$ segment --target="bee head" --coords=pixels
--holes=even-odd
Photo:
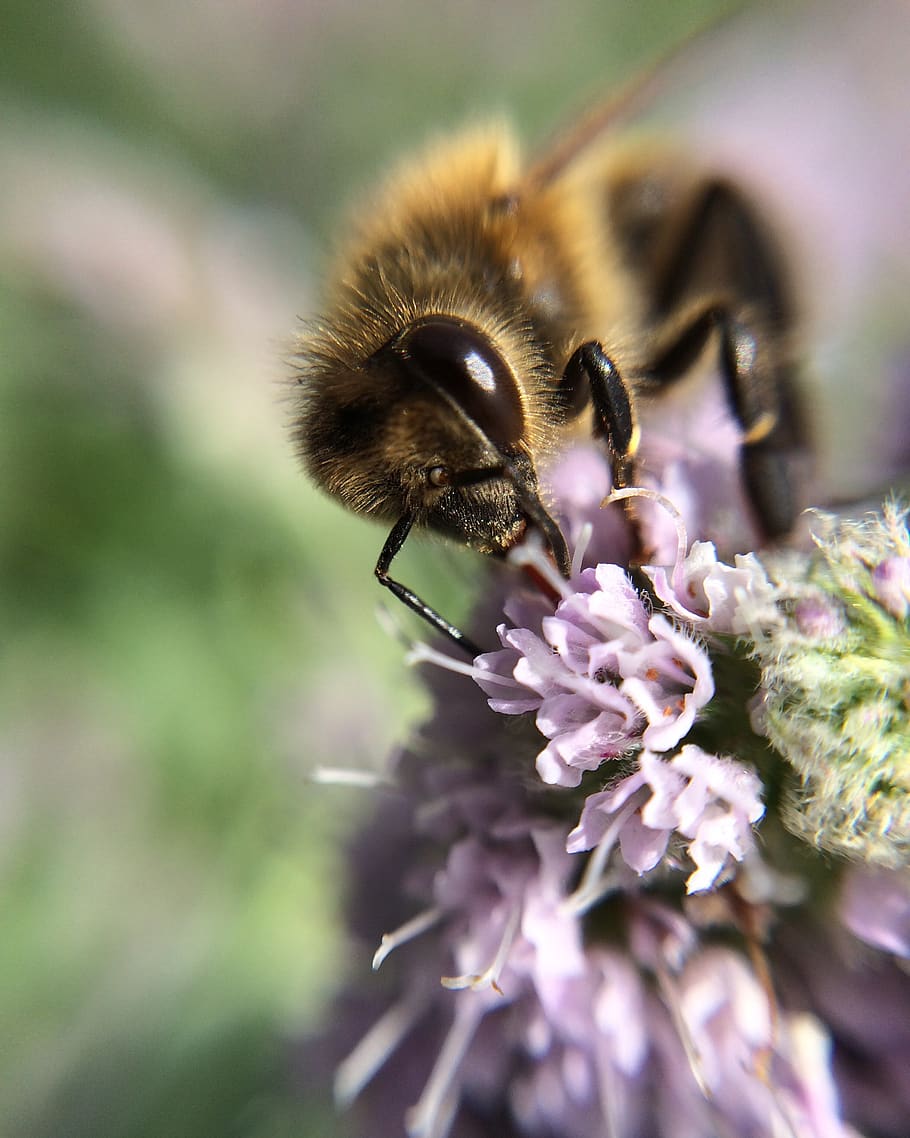
[[[517,542],[528,526],[544,519],[555,529],[539,502],[536,474],[525,444],[525,409],[518,380],[492,341],[472,322],[445,313],[420,316],[398,332],[364,362],[356,378],[324,376],[321,383],[309,382],[310,391],[324,396],[309,399],[309,410],[298,433],[307,465],[320,484],[352,508],[391,519],[411,512],[417,523],[485,553],[503,553]]]

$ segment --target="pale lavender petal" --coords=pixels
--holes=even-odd
[[[873,569],[872,577],[876,598],[897,620],[905,620],[910,609],[910,556],[894,556],[884,560]]]
[[[602,975],[594,1004],[594,1013],[597,1026],[604,1039],[608,1041],[611,1060],[620,1071],[629,1076],[637,1075],[647,1058],[649,1048],[645,993],[641,975],[631,960],[614,952],[601,951],[596,954],[593,962]]]
[[[688,964],[679,980],[679,1001],[680,1011],[698,1057],[703,1079],[710,1089],[719,1089],[725,1081],[726,1069],[732,1066],[752,1066],[755,1051],[772,1046],[774,1025],[772,1011],[766,994],[745,959],[730,950],[718,948],[702,951]]]
[[[703,587],[704,580],[708,573],[717,563],[716,550],[712,542],[694,542],[687,556],[679,567],[667,568],[660,566],[643,566],[643,571],[651,580],[655,593],[660,600],[680,616],[688,620],[702,621],[707,619],[709,612],[709,603]]]
[[[898,956],[910,959],[910,873],[906,870],[892,870],[881,867],[863,867],[850,867],[845,879],[839,905],[840,918],[853,934],[867,943]]]
[[[637,812],[631,815],[623,825],[619,835],[620,850],[624,861],[641,876],[651,870],[658,864],[665,854],[671,833],[671,829],[655,829],[643,821],[643,815]]]
[[[575,691],[586,698],[594,709],[612,713],[618,717],[617,727],[631,738],[640,736],[641,716],[634,704],[616,687],[606,680],[584,678],[576,681],[572,686]],[[592,666],[601,658],[600,653],[592,652]],[[598,670],[603,665],[593,668],[596,677],[604,674]]]
[[[531,631],[523,629],[512,629],[505,634],[508,643],[521,654],[512,673],[516,680],[542,695],[546,695],[556,689],[565,672],[565,666],[559,658],[545,642]]]
[[[610,472],[602,448],[591,445],[578,445],[561,454],[558,461],[549,472],[549,486],[565,510],[573,512],[593,508],[599,510],[601,503],[611,489]]]
[[[672,766],[694,782],[703,782],[713,795],[724,800],[737,809],[751,824],[756,822],[764,815],[764,805],[761,799],[762,783],[755,771],[737,760],[711,755],[695,745],[687,744],[671,761]]]
[[[612,686],[617,681],[622,678],[624,665],[629,651],[628,646],[620,640],[613,639],[593,644],[589,651],[588,664],[588,674],[597,682]]]
[[[714,801],[714,795],[710,792],[706,779],[697,772],[693,778],[690,774],[684,783],[684,787],[677,796],[673,804],[677,827],[686,837],[695,838],[704,819],[705,811],[709,804]]]
[[[600,590],[592,594],[590,602],[590,613],[597,622],[603,639],[617,637],[626,641],[640,639],[646,635],[647,625],[647,613],[637,591],[625,571],[614,565],[600,564],[595,571]]]
[[[631,699],[647,718],[648,725],[641,738],[650,750],[663,751],[671,749],[689,732],[698,712],[714,695],[714,684],[710,661],[705,651],[673,627],[666,618],[658,614],[651,618],[649,625],[659,644],[646,646],[635,657],[636,670],[645,672],[645,680],[638,675],[627,678],[621,685],[621,691]],[[676,684],[668,690],[655,683],[661,673],[677,677],[693,686],[689,692],[675,691]],[[692,672],[691,677],[680,671],[680,664],[686,664]]]
[[[652,795],[642,809],[642,818],[645,824],[654,829],[671,831],[677,828],[678,822],[677,800],[686,785],[685,779],[668,764],[651,752],[645,750],[639,756],[639,764]]]
[[[598,642],[594,633],[580,627],[578,623],[552,616],[544,619],[542,623],[543,637],[559,655],[566,667],[577,674],[586,674],[588,665],[589,649]]]
[[[655,566],[643,566],[642,571],[648,576],[652,583],[652,587],[657,598],[678,616],[694,624],[707,620],[707,613],[699,612],[696,606],[697,598],[694,594],[687,598],[688,604],[684,604],[680,599],[679,592],[674,586],[672,581],[673,567]]]
[[[639,771],[624,778],[611,789],[590,795],[586,800],[578,823],[568,836],[566,849],[571,853],[582,852],[593,848],[603,839],[612,817],[645,783],[644,775]]]
[[[694,678],[694,683],[690,698],[695,706],[700,708],[712,698],[715,690],[710,660],[705,650],[687,635],[676,629],[663,615],[657,614],[650,619],[649,628],[654,636],[665,643],[672,652],[672,657],[681,661],[690,669]]]
[[[562,692],[548,697],[541,702],[536,719],[538,730],[547,738],[552,739],[576,730],[595,721],[597,717],[597,711],[585,697],[574,694]]]
[[[553,744],[566,763],[582,770],[596,770],[605,759],[616,758],[629,746],[629,739],[618,726],[617,717],[611,713],[602,713],[574,730],[566,731],[554,737]]]
[[[513,698],[499,699],[491,697],[488,701],[489,707],[497,713],[511,715],[518,715],[534,711],[540,706],[540,698]],[[483,687],[480,680],[476,681]]]
[[[474,665],[481,671],[485,671],[500,677],[511,677],[515,666],[521,654],[515,649],[508,647],[495,651],[481,654],[475,658]],[[484,678],[480,677],[476,681],[481,684]]]
[[[544,830],[538,826],[533,833],[534,843],[540,857],[540,869],[524,891],[520,932],[534,951],[531,965],[535,986],[546,1007],[553,1001],[548,998],[554,981],[562,982],[565,978],[582,975],[586,971],[580,925],[562,909],[565,881],[572,869],[571,860],[565,848],[564,830],[560,827]]]
[[[502,714],[520,714],[537,709],[540,705],[540,697],[514,679],[513,671],[520,658],[519,652],[511,647],[483,654],[475,658],[473,679],[489,698],[488,703],[493,710]]]
[[[708,603],[708,626],[712,631],[741,635],[748,634],[756,621],[767,620],[777,598],[777,590],[769,581],[762,565],[754,554],[735,555],[734,567],[719,562],[704,579],[703,587]]]
[[[681,564],[670,569],[659,566],[645,566],[644,571],[650,578],[657,597],[686,621],[702,624],[713,632],[740,635],[748,633],[757,622],[764,623],[773,618],[777,590],[770,582],[762,565],[754,554],[736,555],[732,566],[718,561],[714,544],[709,542],[694,542],[687,556]]]
[[[658,751],[666,751],[677,745],[690,729],[694,721],[695,709],[686,705],[684,699],[677,696],[670,703],[664,698],[657,697],[649,685],[637,676],[623,681],[622,690],[644,715],[649,723],[642,735],[642,741],[647,748]]]
[[[732,818],[728,814],[706,819],[701,825],[697,835],[686,849],[697,868],[686,880],[686,893],[691,894],[711,889],[731,857],[740,861],[745,854],[740,841],[741,835]]]
[[[536,707],[540,700],[522,684],[514,678],[514,668],[523,657],[519,649],[510,645],[508,638],[512,630],[504,624],[497,626],[497,634],[504,647],[499,650],[481,654],[475,657],[473,678],[485,693],[501,705],[493,709],[507,713],[520,713],[517,708],[509,708],[510,704],[521,704],[533,700]]]
[[[583,772],[580,768],[569,765],[563,758],[555,744],[551,741],[537,756],[535,763],[538,775],[545,784],[567,787],[575,787],[580,784]]]

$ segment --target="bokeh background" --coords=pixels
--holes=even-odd
[[[316,1029],[347,969],[340,920],[343,839],[366,804],[359,791],[313,785],[313,767],[376,768],[422,707],[398,642],[379,627],[372,570],[384,534],[318,497],[299,475],[287,437],[283,385],[294,322],[316,305],[318,271],[342,207],[403,147],[468,116],[508,111],[529,139],[543,138],[576,109],[732,5],[711,0],[508,2],[241,0],[85,0],[72,4],[5,0],[0,18],[0,999],[0,1133],[23,1138],[272,1138],[343,1133],[318,1082],[301,1069],[297,1042]],[[910,184],[906,156],[908,21],[899,3],[761,6],[696,46],[654,113],[755,182],[791,242],[805,290],[810,397],[822,444],[816,474],[819,498],[864,494],[906,468],[910,340],[906,327]],[[401,559],[400,575],[454,616],[465,610],[477,560],[412,541]]]

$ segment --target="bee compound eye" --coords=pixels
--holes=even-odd
[[[516,380],[503,357],[481,330],[455,318],[440,315],[423,318],[410,326],[394,341],[394,350],[404,371],[415,380],[437,390],[478,426],[494,444],[511,447],[521,438],[524,422],[522,402]]]
[[[450,485],[451,476],[449,468],[443,465],[438,465],[429,469],[427,473],[428,482],[435,487],[444,487]]]

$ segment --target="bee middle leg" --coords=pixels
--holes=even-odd
[[[688,374],[712,338],[719,340],[720,371],[728,404],[742,430],[739,461],[743,484],[762,530],[767,537],[779,537],[790,529],[796,512],[787,456],[791,448],[786,423],[782,423],[783,396],[768,385],[767,377],[760,369],[760,349],[756,333],[723,306],[710,301],[697,311],[648,367],[648,377],[660,386],[665,386]]]
[[[718,338],[720,347],[720,369],[728,404],[742,429],[740,467],[745,488],[765,537],[778,537],[789,531],[796,513],[788,460],[794,446],[796,412],[791,389],[769,377],[757,331],[723,304],[709,299],[695,309],[689,308],[686,319],[665,342],[646,370],[647,381],[657,387],[666,387],[689,373],[713,336]],[[593,340],[576,349],[565,368],[564,383],[569,391],[587,390],[593,404],[596,434],[609,443],[614,487],[621,488],[629,484],[640,439],[635,404],[626,381],[599,343]]]
[[[720,373],[728,405],[742,429],[740,464],[743,483],[760,527],[768,538],[781,536],[791,528],[795,512],[790,460],[802,442],[803,428],[798,410],[790,357],[793,314],[778,254],[752,207],[737,188],[719,179],[703,183],[655,243],[650,282],[651,316],[658,346],[645,370],[649,381],[661,388],[688,374],[712,337],[718,342]]]

